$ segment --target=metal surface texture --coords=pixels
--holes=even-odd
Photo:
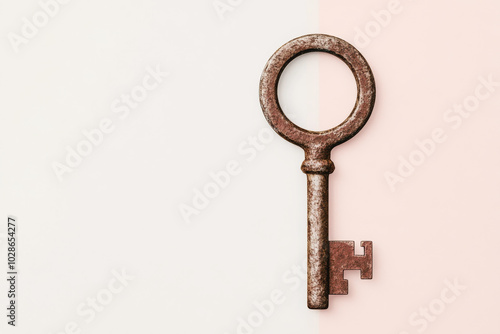
[[[348,294],[348,281],[343,278],[344,270],[360,270],[362,279],[372,279],[372,269],[373,265],[372,260],[372,251],[373,247],[371,241],[362,241],[360,245],[364,248],[365,254],[363,255],[354,255],[354,241],[330,241],[330,295],[344,295]]]
[[[361,269],[361,278],[372,278],[372,242],[361,242],[365,249],[365,256],[354,256],[354,243],[347,241],[328,241],[328,178],[335,168],[330,158],[331,150],[336,146],[350,139],[364,126],[371,114],[375,100],[375,84],[372,72],[364,57],[351,45],[343,40],[333,36],[318,34],[304,36],[291,40],[276,51],[266,64],[260,80],[260,103],[265,117],[273,129],[283,138],[304,149],[306,157],[300,168],[307,176],[308,236],[308,277],[307,281],[308,307],[312,309],[328,309],[329,294],[347,294],[347,281],[343,279],[343,270]],[[355,105],[349,116],[338,126],[326,131],[310,131],[297,126],[286,117],[279,104],[277,93],[278,82],[281,74],[288,63],[302,54],[316,51],[327,52],[343,60],[353,73],[357,86],[357,97]]]

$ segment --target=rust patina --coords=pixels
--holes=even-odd
[[[350,139],[364,126],[371,114],[375,100],[375,84],[372,72],[367,62],[357,49],[345,41],[333,36],[318,34],[304,36],[291,40],[276,51],[266,64],[260,80],[260,102],[265,117],[271,126],[280,136],[304,149],[306,157],[300,168],[307,176],[308,236],[308,278],[307,282],[308,300],[308,307],[312,309],[328,309],[329,294],[348,294],[347,282],[343,277],[344,270],[361,269],[361,278],[372,278],[372,243],[366,240],[361,243],[366,252],[363,256],[354,255],[354,241],[328,241],[328,179],[335,167],[330,158],[331,150],[336,146]],[[297,126],[287,118],[280,107],[277,95],[277,87],[280,76],[287,64],[295,58],[305,53],[316,51],[329,53],[343,60],[353,73],[357,86],[357,99],[354,107],[347,119],[334,128],[324,131],[310,131]]]

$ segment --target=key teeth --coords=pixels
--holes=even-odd
[[[360,270],[361,279],[372,279],[373,273],[373,246],[371,241],[363,241],[360,243],[364,250],[364,255],[354,255],[355,245],[354,241],[330,241],[330,295],[344,295],[348,294],[348,281],[344,277],[344,270]]]

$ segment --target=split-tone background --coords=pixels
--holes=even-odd
[[[2,314],[1,333],[137,333],[158,332],[228,334],[275,333],[494,333],[498,327],[499,224],[500,60],[499,4],[491,0],[469,2],[417,0],[349,1],[125,1],[32,0],[2,3],[0,14],[0,95],[0,239],[0,263],[6,262],[6,216],[15,215],[19,223],[19,299],[18,328],[11,328]],[[371,66],[377,83],[377,102],[370,121],[358,135],[332,152],[336,170],[331,176],[330,207],[331,239],[374,241],[374,280],[361,282],[358,272],[348,272],[350,295],[331,297],[328,311],[311,311],[306,308],[305,266],[306,246],[306,180],[300,169],[303,152],[271,132],[258,103],[258,81],[265,62],[277,48],[292,38],[315,32],[335,35],[358,47]],[[279,97],[284,111],[298,124],[310,129],[328,129],[348,116],[356,96],[355,82],[346,65],[330,55],[308,54],[291,62],[280,80]],[[6,305],[7,281],[0,279],[0,305]]]

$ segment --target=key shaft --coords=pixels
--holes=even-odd
[[[329,241],[329,174],[333,172],[335,167],[333,163],[330,159],[330,149],[321,147],[313,147],[305,149],[305,159],[300,169],[307,175],[307,209],[308,227],[307,231],[308,239],[308,250],[307,254],[308,264],[307,271],[308,307],[312,309],[328,309],[329,295],[330,250]]]
[[[308,260],[307,278],[308,300],[308,307],[314,309],[324,309],[328,308],[329,291],[329,241],[328,214],[328,174],[307,174],[307,196],[308,218],[308,252],[307,256]]]

